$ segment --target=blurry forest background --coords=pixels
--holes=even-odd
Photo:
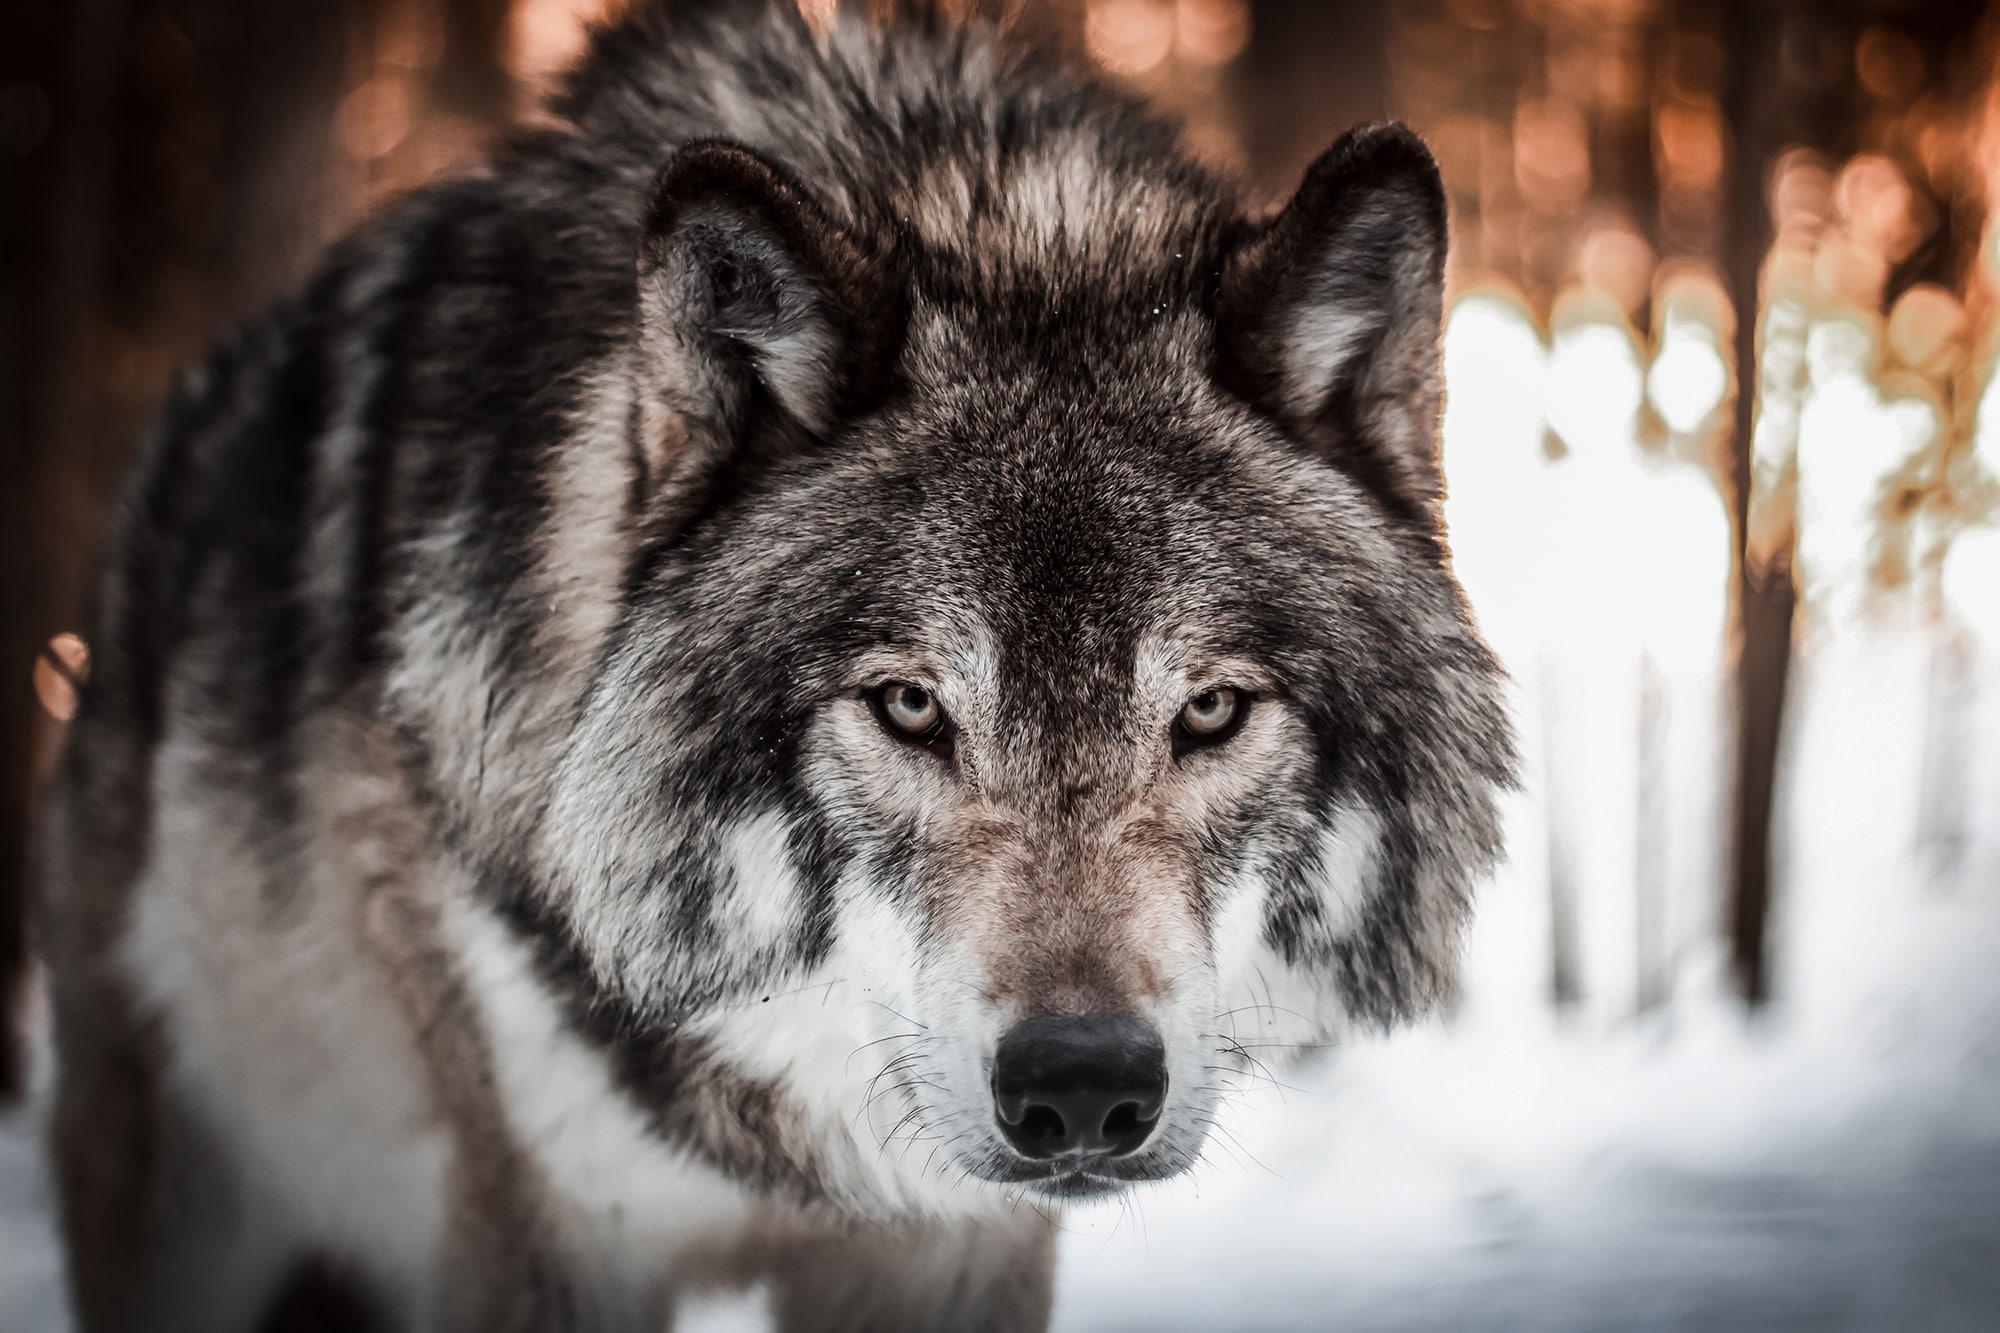
[[[1512,669],[1533,772],[1514,812],[1513,866],[1482,912],[1460,1018],[1605,1032],[1705,1004],[1745,1022],[1870,958],[1925,970],[1932,945],[1896,946],[1897,926],[1948,900],[1990,922],[2000,859],[2000,406],[1993,307],[2000,276],[2000,12],[1971,0],[958,0],[1061,40],[1186,120],[1190,144],[1280,201],[1316,152],[1352,123],[1396,115],[1422,131],[1440,155],[1455,214],[1445,453],[1454,549],[1482,622]],[[67,690],[44,644],[75,628],[95,538],[122,464],[174,369],[301,280],[325,245],[395,193],[472,160],[497,127],[522,116],[615,0],[71,0],[11,7],[0,23],[0,980],[10,1012],[0,1082],[20,1086],[23,1048],[11,1038],[33,1009],[24,895],[30,789],[50,759]]]
[[[2000,185],[1996,25],[1986,3],[1943,0],[1017,0],[984,8],[1060,38],[1188,120],[1190,141],[1280,199],[1312,156],[1350,123],[1397,115],[1433,142],[1453,193],[1457,298],[1476,300],[1488,343],[1461,349],[1482,366],[1507,364],[1477,422],[1515,440],[1455,440],[1456,490],[1524,488],[1532,461],[1470,456],[1521,443],[1547,467],[1577,453],[1628,450],[1627,463],[1685,463],[1715,496],[1728,526],[1694,551],[1684,530],[1646,558],[1684,585],[1727,561],[1724,744],[1714,755],[1718,857],[1702,881],[1744,997],[1767,997],[1773,795],[1798,591],[1819,574],[1836,617],[1880,613],[1883,592],[1931,622],[1948,613],[1943,575],[1955,537],[1993,517],[1997,444],[1980,445],[1978,406],[1992,367],[1989,193]],[[29,790],[53,740],[27,683],[43,644],[75,626],[95,538],[123,461],[175,368],[198,361],[208,340],[298,284],[324,246],[386,197],[472,159],[497,126],[532,112],[537,94],[620,0],[75,0],[13,9],[0,24],[0,796],[0,986],[22,1003]],[[1582,984],[1570,909],[1588,854],[1553,829],[1551,991],[1570,999]],[[1829,507],[1826,558],[1840,569],[1804,569],[1798,509],[1817,495]],[[1624,525],[1608,475],[1585,482],[1565,523]],[[1543,609],[1584,628],[1611,609],[1576,587],[1542,590]],[[1950,842],[1952,783],[1946,774],[1929,821]],[[1810,439],[1808,399],[1820,387],[1832,436]],[[1825,477],[1801,471],[1801,455],[1823,444]]]

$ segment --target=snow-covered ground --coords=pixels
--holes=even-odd
[[[42,1105],[39,1100],[31,1105],[0,1111],[0,1331],[7,1333],[56,1333],[69,1327],[60,1286],[60,1258],[52,1223],[52,1202],[41,1156],[38,1117]],[[49,1064],[45,1048],[35,1051],[34,1067],[45,1074]]]

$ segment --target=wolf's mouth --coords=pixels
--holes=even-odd
[[[1153,1153],[1128,1158],[1076,1157],[1051,1161],[1010,1161],[988,1164],[974,1173],[996,1183],[1023,1186],[1052,1199],[1075,1201],[1107,1197],[1135,1184],[1164,1179],[1179,1173],[1180,1167]]]
[[[1073,1174],[1043,1178],[1032,1182],[1030,1187],[1036,1192],[1054,1200],[1065,1202],[1082,1202],[1106,1198],[1126,1188],[1130,1182],[1091,1174],[1086,1172],[1078,1172]]]

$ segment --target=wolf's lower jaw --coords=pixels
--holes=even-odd
[[[1102,1176],[1083,1171],[1030,1178],[1019,1182],[1029,1194],[1039,1196],[1055,1204],[1096,1201],[1110,1198],[1132,1187],[1136,1181]]]

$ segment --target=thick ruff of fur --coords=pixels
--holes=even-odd
[[[131,476],[98,585],[92,679],[46,825],[46,912],[62,1065],[54,1142],[82,1328],[244,1330],[336,1317],[343,1328],[659,1329],[690,1290],[765,1280],[784,1328],[1035,1329],[1049,1303],[1048,1202],[1183,1172],[1252,1053],[1415,1014],[1447,990],[1470,890],[1498,850],[1494,800],[1512,766],[1495,671],[1447,568],[1434,459],[1445,207],[1431,158],[1407,131],[1359,130],[1330,149],[1277,214],[1254,218],[1143,109],[974,25],[844,17],[817,33],[784,7],[638,16],[603,34],[552,110],[563,126],[518,137],[483,170],[407,198],[340,248],[308,291],[182,382]],[[992,1061],[999,1036],[1023,1017],[1134,1014],[1163,1038],[1166,1099],[1144,1148],[1084,1172],[1017,1155],[995,1125]],[[887,723],[882,689],[915,686],[950,719],[914,740]],[[1179,720],[1192,699],[1238,701],[1231,734],[1194,743]]]

